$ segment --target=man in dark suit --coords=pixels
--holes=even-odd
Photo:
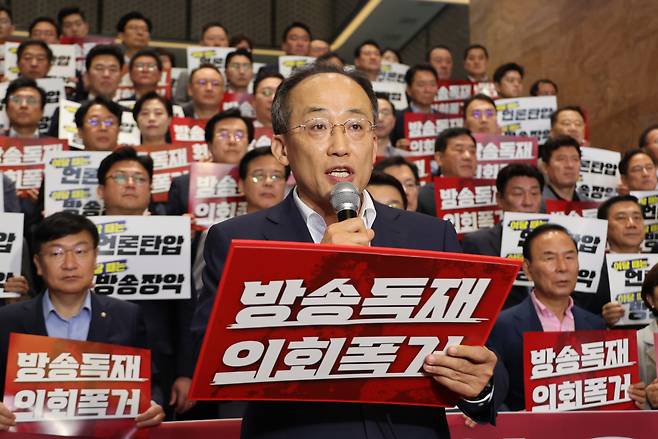
[[[447,222],[375,203],[365,189],[376,157],[377,143],[373,129],[377,111],[377,101],[369,82],[357,73],[348,73],[329,65],[317,65],[309,69],[298,71],[280,85],[273,106],[273,154],[283,165],[291,165],[297,185],[283,202],[269,209],[223,222],[211,227],[205,246],[206,267],[203,273],[204,284],[191,328],[201,339],[206,327],[231,240],[236,239],[280,240],[334,244],[394,247],[458,252],[460,248],[454,230]],[[354,438],[414,437],[425,438],[450,437],[443,409],[409,406],[332,403],[257,402],[249,404],[243,421],[242,436],[246,438],[286,438],[293,437],[334,438],[339,436]],[[434,380],[462,397],[459,406],[475,420],[493,421],[499,397],[506,389],[506,371],[496,368],[496,354],[481,346],[458,346],[443,355],[430,355],[425,359],[424,369]],[[362,194],[362,206],[356,218],[338,222],[329,199],[333,185],[343,181],[352,182]]]
[[[496,351],[509,372],[509,391],[505,401],[505,407],[512,411],[524,410],[523,333],[531,331],[565,331],[605,329],[605,324],[601,318],[573,304],[572,293],[577,281],[578,269],[578,252],[576,243],[565,228],[559,225],[549,223],[536,228],[527,236],[523,248],[524,259],[523,269],[535,285],[534,290],[523,302],[504,311],[500,315],[490,335],[487,345]]]
[[[199,66],[190,73],[187,92],[191,98],[190,102],[182,106],[185,117],[206,120],[208,120],[218,112],[224,95],[225,87],[224,78],[221,72],[212,64],[205,63]]]
[[[498,205],[504,212],[540,213],[544,180],[543,175],[535,167],[524,164],[511,164],[499,171],[496,181],[497,192],[496,196]],[[492,227],[464,235],[462,242],[462,246],[465,253],[495,256],[501,256],[502,228],[502,222]],[[527,298],[528,288],[520,286],[513,286],[504,304],[505,309],[521,302]]]
[[[33,234],[34,261],[39,275],[43,277],[47,290],[34,299],[0,308],[0,394],[4,394],[4,387],[10,333],[14,332],[85,341],[92,341],[141,347],[145,345],[145,327],[139,308],[135,305],[102,296],[96,296],[89,290],[93,282],[99,236],[95,225],[85,217],[63,212],[59,212],[48,217],[39,224]],[[165,418],[161,405],[153,403],[151,407],[136,418],[138,428],[157,425]],[[15,425],[15,416],[0,402],[0,431]]]

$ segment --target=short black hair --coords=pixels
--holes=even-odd
[[[21,61],[20,60],[23,54],[27,47],[32,46],[38,46],[42,48],[46,52],[49,63],[52,64],[54,57],[53,53],[48,44],[43,41],[39,40],[32,39],[28,39],[21,42],[18,47],[17,52],[17,61]]]
[[[241,180],[245,180],[247,178],[247,174],[249,165],[254,159],[265,156],[270,156],[274,157],[270,145],[265,147],[257,147],[247,151],[240,161],[238,167],[239,172],[239,176]],[[291,171],[289,166],[284,166],[285,179],[287,180],[290,175]]]
[[[157,50],[152,48],[144,48],[135,53],[131,58],[129,62],[129,71],[131,71],[136,59],[139,57],[150,57],[154,59],[156,63],[157,67],[160,72],[163,70],[162,66],[162,62],[160,58]]]
[[[203,36],[210,28],[214,27],[218,27],[222,29],[228,37],[229,33],[227,29],[224,25],[217,21],[216,21],[206,23],[202,26],[201,33],[201,38],[203,38]]]
[[[584,122],[585,120],[585,114],[583,110],[580,106],[574,105],[568,105],[559,108],[554,112],[553,112],[550,117],[551,125],[552,128],[554,126],[560,113],[564,111],[573,111],[578,113],[583,119]]]
[[[465,115],[467,113],[467,109],[473,101],[484,101],[490,103],[493,107],[496,112],[497,110],[496,105],[494,100],[489,96],[482,93],[478,93],[468,98],[464,103],[463,110]]]
[[[74,117],[77,129],[81,129],[84,124],[84,118],[92,106],[97,105],[102,105],[116,117],[119,124],[121,123],[123,108],[118,104],[101,95],[100,95],[91,100],[87,101],[80,106],[76,112]]]
[[[116,28],[117,32],[121,33],[125,31],[125,28],[128,22],[132,20],[141,20],[145,22],[147,26],[149,33],[153,32],[152,31],[152,24],[151,20],[140,12],[136,11],[132,11],[120,17],[117,23]]]
[[[643,130],[639,138],[638,145],[638,147],[642,148],[646,148],[648,145],[648,140],[647,138],[650,132],[654,130],[658,129],[658,123],[649,126]]]
[[[277,72],[264,70],[260,70],[255,79],[253,85],[253,94],[255,94],[257,90],[260,83],[264,80],[268,78],[276,78],[281,79],[282,82],[285,78],[281,74]]]
[[[115,149],[101,161],[97,171],[97,177],[99,185],[105,185],[107,174],[113,165],[119,162],[126,161],[138,162],[147,172],[150,181],[152,181],[154,169],[153,159],[147,154],[139,155],[133,146],[124,146]]]
[[[3,100],[5,107],[8,105],[9,98],[20,89],[25,88],[30,88],[35,89],[39,93],[40,97],[40,101],[41,109],[43,110],[45,106],[46,102],[46,93],[44,89],[38,86],[35,80],[25,77],[21,76],[9,83],[8,87],[7,87],[5,96]]]
[[[230,108],[232,109],[225,110],[216,114],[208,120],[205,126],[205,139],[209,146],[213,142],[215,125],[222,120],[231,118],[240,119],[245,123],[247,129],[248,143],[252,142],[254,138],[254,128],[252,120],[243,116],[238,108]]]
[[[375,40],[369,39],[362,42],[355,48],[354,53],[354,57],[355,59],[359,57],[360,57],[361,50],[364,46],[369,45],[371,45],[377,48],[381,55],[382,51],[380,46],[379,45]]]
[[[578,141],[572,137],[567,135],[559,135],[554,137],[549,137],[546,141],[542,146],[541,151],[541,157],[544,163],[548,164],[553,153],[553,152],[562,147],[571,147],[577,150],[579,157],[582,157],[582,153]]]
[[[199,71],[203,69],[211,69],[215,71],[221,76],[222,80],[224,79],[224,75],[221,72],[214,64],[208,63],[202,63],[197,67],[192,70],[189,75],[188,82],[191,83],[195,74]]]
[[[229,46],[231,47],[235,47],[241,42],[246,41],[251,51],[253,48],[253,41],[247,36],[244,34],[240,33],[232,36],[229,41]]]
[[[228,69],[228,66],[232,58],[236,56],[244,56],[248,58],[251,64],[252,62],[253,64],[253,57],[251,51],[248,50],[243,48],[239,48],[227,54],[227,55],[225,59],[225,65]]]
[[[505,74],[511,71],[518,72],[522,79],[525,73],[525,69],[520,65],[516,63],[505,63],[498,67],[495,71],[493,77],[493,81],[496,83],[500,83]]]
[[[98,246],[99,238],[97,227],[91,220],[84,216],[64,211],[53,214],[45,218],[37,224],[32,233],[32,249],[35,254],[39,254],[42,246],[47,243],[70,235],[74,235],[83,232],[87,232],[92,238],[95,249]]]
[[[82,20],[86,22],[86,18],[85,14],[82,9],[77,6],[71,6],[65,7],[60,9],[57,15],[57,21],[59,26],[61,27],[65,18],[72,15],[79,15],[82,19]]]
[[[10,20],[12,23],[13,25],[13,15],[11,9],[9,8],[5,5],[0,5],[0,12],[5,12],[8,16]]]
[[[504,194],[507,185],[512,178],[519,177],[525,177],[534,178],[539,184],[541,192],[544,189],[545,181],[543,174],[534,166],[526,164],[513,163],[506,166],[503,169],[499,170],[496,180],[496,187],[499,194]]]
[[[377,170],[373,170],[369,180],[368,185],[381,186],[391,186],[395,188],[400,194],[402,198],[403,202],[404,209],[406,210],[408,205],[408,201],[403,187],[401,183],[394,177],[386,173]]]
[[[483,50],[484,53],[486,58],[488,59],[489,57],[488,51],[485,46],[484,46],[480,44],[471,44],[465,49],[463,59],[464,57],[464,61],[468,56],[469,52],[474,49],[478,49]]]
[[[474,144],[478,144],[477,143],[471,132],[468,128],[460,127],[455,127],[443,130],[437,137],[435,143],[435,152],[444,152],[448,145],[448,141],[453,138],[464,135],[468,136],[473,140]]]
[[[166,98],[161,95],[155,91],[152,91],[147,93],[137,100],[132,111],[133,117],[136,121],[139,114],[144,104],[148,101],[153,100],[157,100],[161,102],[165,108],[167,113],[169,117],[173,117],[173,106],[171,102]]]
[[[309,26],[302,22],[296,21],[288,25],[284,30],[282,36],[282,41],[286,40],[289,32],[294,28],[300,28],[304,30],[309,36],[309,40],[313,39],[312,38],[312,34],[310,29]]]
[[[342,75],[351,79],[361,87],[368,97],[370,102],[374,120],[376,124],[378,111],[377,108],[377,99],[372,88],[371,82],[361,73],[356,70],[348,72],[333,65],[320,63],[320,64],[314,63],[307,67],[298,69],[289,77],[283,81],[277,90],[272,106],[272,123],[274,134],[285,134],[288,130],[288,124],[291,112],[289,101],[289,96],[291,91],[304,80],[317,74],[332,73]]]
[[[325,63],[331,59],[336,58],[344,65],[346,64],[344,59],[336,52],[332,51],[331,51],[322,55],[316,59],[316,63]]]
[[[58,37],[61,33],[60,28],[56,21],[53,18],[45,16],[41,16],[36,18],[30,23],[28,30],[28,35],[31,35],[33,29],[37,24],[42,22],[46,22],[54,26]]]
[[[642,207],[640,206],[638,198],[632,195],[618,195],[608,199],[599,206],[597,210],[597,218],[600,219],[607,220],[609,215],[609,211],[612,206],[617,203],[622,202],[633,202],[637,204],[642,211]]]
[[[396,114],[395,115],[396,110],[395,107],[389,98],[389,94],[384,92],[375,92],[376,97],[377,99],[381,99],[385,101],[390,105],[393,112],[393,115],[395,118]]]
[[[404,77],[405,82],[407,86],[411,86],[414,80],[417,73],[422,71],[431,73],[437,82],[438,80],[438,76],[435,69],[429,64],[425,63],[415,65],[407,70]]]
[[[176,59],[175,55],[172,51],[162,48],[157,48],[156,51],[158,53],[159,57],[163,57],[163,56],[168,58],[170,63],[171,63],[172,67],[175,67],[176,63]]]
[[[547,223],[537,227],[528,234],[524,242],[523,247],[523,255],[525,260],[531,261],[531,246],[533,241],[542,235],[549,232],[554,231],[561,232],[565,234],[570,238],[574,245],[577,253],[578,251],[578,247],[576,242],[572,236],[566,228],[561,225],[553,223]]]
[[[388,157],[381,160],[376,163],[373,169],[377,171],[385,172],[385,169],[390,167],[397,166],[407,166],[411,171],[414,176],[414,178],[417,185],[420,181],[419,172],[417,165],[407,160],[401,156],[391,156],[393,157]]]
[[[123,51],[121,47],[115,44],[100,44],[93,47],[86,56],[85,63],[86,70],[90,70],[94,57],[106,55],[116,58],[119,63],[120,68],[123,68],[125,62],[124,59],[124,55]]]
[[[442,49],[448,51],[452,56],[452,52],[451,50],[448,46],[441,44],[437,44],[428,49],[425,56],[425,60],[426,62],[430,62],[431,54],[434,50],[438,49]]]
[[[392,52],[397,58],[399,63],[403,63],[401,55],[398,50],[394,49],[390,47],[386,47],[381,51],[382,55],[388,51]]]
[[[643,154],[649,157],[654,164],[655,164],[654,160],[651,154],[647,150],[639,148],[634,148],[624,152],[618,165],[618,168],[620,175],[624,176],[628,175],[629,165],[630,162],[633,157],[639,154]]]
[[[550,79],[546,78],[545,78],[537,80],[533,83],[530,89],[530,95],[533,96],[538,96],[539,90],[539,86],[542,84],[550,84],[555,88],[556,94],[558,91],[558,87],[556,83]]]

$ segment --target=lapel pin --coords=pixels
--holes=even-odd
[[[103,319],[104,318],[107,316],[106,311],[105,313],[104,311],[100,313],[100,315]]]

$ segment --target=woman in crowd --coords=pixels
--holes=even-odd
[[[133,109],[133,115],[136,122],[141,133],[142,145],[161,145],[170,143],[169,128],[173,115],[173,111],[172,104],[165,98],[155,92],[151,92],[146,94],[137,101]]]

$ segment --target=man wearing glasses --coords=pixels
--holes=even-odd
[[[224,78],[220,71],[213,64],[202,64],[191,72],[188,85],[188,93],[192,101],[182,107],[185,117],[207,120],[218,113],[225,89]]]
[[[482,94],[476,94],[464,102],[464,127],[469,129],[473,133],[500,134],[500,129],[497,122],[497,110],[494,102],[489,96]]]
[[[253,77],[252,55],[247,49],[238,49],[233,52],[229,53],[226,58],[226,75],[229,91],[239,93],[248,93],[248,87]]]
[[[117,145],[122,112],[123,110],[121,106],[114,102],[109,100],[103,96],[97,96],[92,100],[86,102],[75,112],[75,121],[78,133],[87,151],[111,151],[115,149]]]
[[[388,207],[373,201],[365,188],[370,178],[377,148],[376,134],[377,101],[369,81],[356,72],[346,72],[333,66],[320,64],[298,71],[280,85],[273,104],[273,154],[281,164],[291,166],[297,185],[284,200],[272,208],[230,219],[215,225],[209,231],[204,254],[206,265],[203,275],[203,284],[191,328],[199,344],[204,334],[230,244],[233,239],[258,239],[451,251],[461,251],[451,224],[442,220]],[[443,409],[366,404],[268,402],[249,403],[242,425],[242,438],[311,438],[315,439],[343,437],[358,438],[410,437],[421,438],[450,437]],[[471,416],[480,420],[493,420],[495,403],[506,393],[505,373],[496,373],[495,392],[490,387],[497,355],[483,347],[459,346],[446,355],[429,355],[423,369],[438,382],[474,402],[461,401],[459,405]],[[339,222],[330,202],[330,193],[337,182],[351,182],[361,194],[362,204],[358,217]],[[463,381],[458,383],[449,377],[451,373],[463,376]]]
[[[25,139],[40,137],[39,130],[39,124],[42,117],[46,101],[46,94],[44,90],[38,86],[34,80],[26,77],[20,77],[9,84],[4,100],[6,111],[9,121],[7,136]]]
[[[135,101],[139,99],[147,93],[157,91],[157,87],[162,75],[162,64],[158,52],[153,49],[143,49],[136,53],[131,59],[129,63],[129,73],[130,79],[133,85],[134,95],[126,99]]]

